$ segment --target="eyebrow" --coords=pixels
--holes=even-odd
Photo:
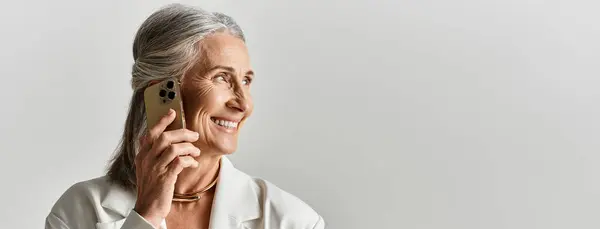
[[[235,72],[235,69],[231,67],[227,66],[219,65],[217,65],[213,67],[209,70],[211,72],[218,69],[222,69],[230,72]],[[254,76],[254,72],[252,70],[248,70],[246,73],[246,75],[250,75]]]

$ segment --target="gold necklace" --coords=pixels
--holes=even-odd
[[[218,180],[219,176],[217,176],[208,186],[200,191],[191,193],[183,194],[174,193],[173,196],[173,201],[176,202],[190,202],[199,200],[202,196],[200,195],[214,187]]]

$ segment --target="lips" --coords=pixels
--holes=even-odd
[[[239,123],[238,121],[233,121],[222,118],[218,118],[214,117],[210,119],[216,124],[225,128],[230,129],[235,129],[238,127]]]

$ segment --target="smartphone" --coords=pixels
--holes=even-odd
[[[169,109],[173,109],[176,114],[175,120],[165,129],[165,131],[185,128],[185,121],[179,80],[175,78],[168,78],[146,88],[144,92],[144,98],[147,120],[146,119],[147,128],[151,128],[156,125],[161,118],[168,113]]]

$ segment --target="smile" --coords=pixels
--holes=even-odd
[[[225,120],[217,118],[211,118],[212,121],[216,124],[225,128],[230,129],[236,129],[238,126],[239,122]]]

